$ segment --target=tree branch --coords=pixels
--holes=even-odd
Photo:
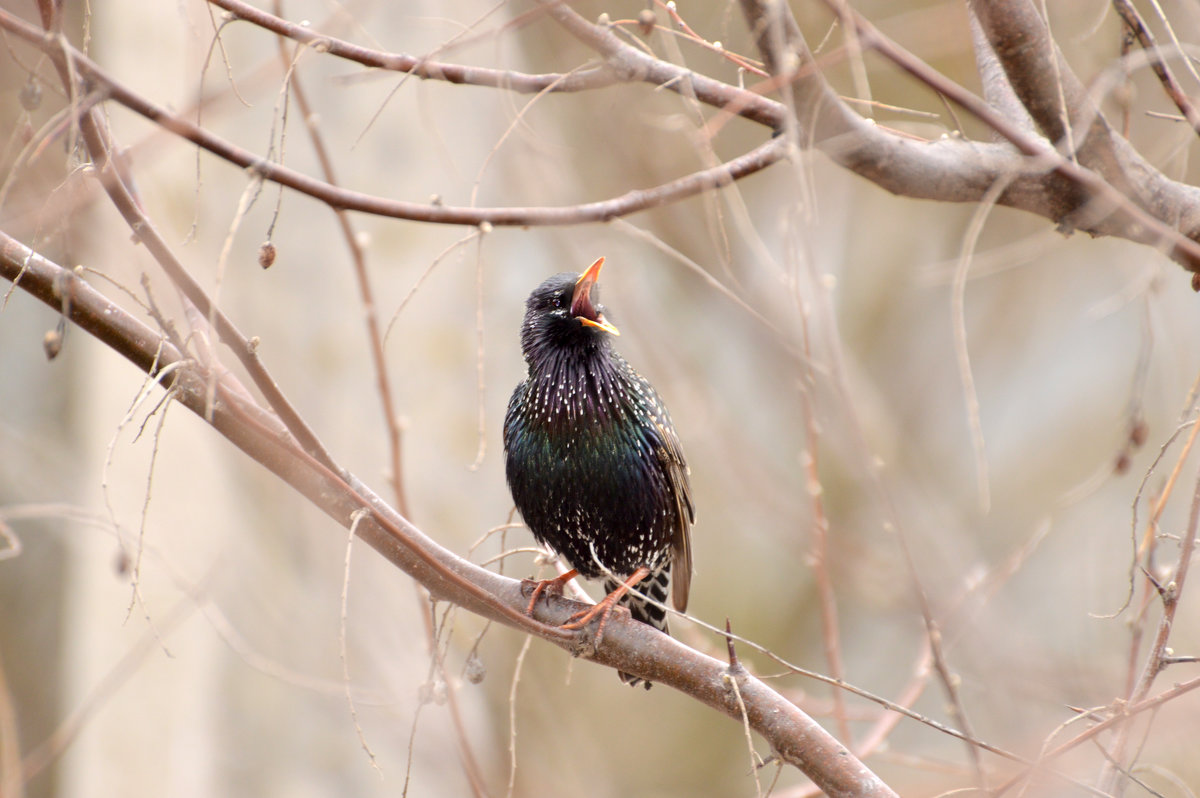
[[[984,100],[1004,116],[1029,131],[1035,131],[1035,125],[1028,112],[1017,97],[999,60],[979,21],[978,14],[974,3],[967,3],[967,11],[977,69],[981,82]],[[1000,137],[994,130],[993,135]]]
[[[1150,165],[1120,137],[1097,136],[1098,142],[1113,142],[1120,157],[1113,184],[1104,175],[1062,155],[915,56],[892,41],[840,0],[825,1],[856,32],[862,47],[875,50],[924,83],[965,108],[1008,140],[1020,153],[1004,145],[995,145],[1007,152],[1003,170],[976,176],[987,181],[973,185],[986,191],[998,180],[1011,181],[1011,186],[1000,194],[999,203],[1035,211],[1052,219],[1064,230],[1082,229],[1094,235],[1113,235],[1162,248],[1185,268],[1200,273],[1200,209],[1200,189],[1170,180]],[[782,52],[763,57],[770,63],[793,65],[795,77],[801,74],[800,66],[812,60],[793,20],[784,6],[789,58]],[[757,0],[743,0],[743,9],[752,31],[765,30],[768,3]],[[889,135],[859,118],[848,146],[860,147],[864,139]],[[821,130],[828,121],[811,117],[813,109],[799,101],[795,110],[804,131]],[[890,137],[895,150],[928,146]],[[840,124],[849,118],[843,110],[835,115]],[[767,37],[759,36],[760,45],[773,46]],[[886,162],[883,169],[894,172],[896,163]],[[1041,125],[1044,121],[1030,108],[1031,116]],[[988,30],[988,18],[982,15],[979,22]],[[923,180],[914,174],[911,183],[919,186]],[[1014,85],[1017,95],[1026,103],[1022,90]],[[817,109],[823,111],[830,104],[823,101]],[[824,81],[815,73],[808,79]],[[1011,81],[1013,71],[1005,64]],[[888,188],[880,178],[875,181]]]
[[[1028,0],[1000,0],[971,5],[1017,96],[1037,125],[1072,159],[1096,175],[1130,202],[1129,219],[1111,216],[1094,225],[1086,222],[1079,227],[1088,231],[1115,234],[1161,247],[1169,242],[1156,228],[1160,224],[1182,232],[1188,241],[1171,241],[1169,255],[1193,272],[1200,271],[1200,263],[1194,243],[1200,236],[1200,206],[1196,206],[1197,189],[1168,179],[1108,124],[1095,102],[1060,53],[1040,15]],[[1130,236],[1118,231],[1125,227],[1132,228]],[[1069,212],[1062,218],[1074,223]]]
[[[1065,156],[1097,172],[1129,197],[1137,186],[1126,185],[1125,171],[1115,150],[1115,135],[1083,85],[1063,57],[1036,8],[1024,0],[1002,0],[998,2],[972,3],[972,10],[983,28],[1016,96],[1043,133],[1054,143]]]
[[[864,46],[875,47],[934,88],[968,108],[1028,155],[1037,155],[1032,161],[1006,144],[973,142],[950,138],[924,142],[898,136],[867,122],[844,105],[814,69],[798,69],[791,77],[799,86],[799,96],[812,100],[797,109],[809,134],[807,140],[843,166],[899,196],[955,202],[979,202],[997,180],[1011,181],[998,203],[1047,217],[1066,230],[1081,229],[1093,235],[1111,235],[1160,247],[1191,271],[1200,270],[1200,248],[1192,239],[1200,237],[1200,189],[1167,179],[1119,137],[1111,140],[1118,166],[1114,179],[1129,192],[1123,193],[1097,174],[1055,153],[985,104],[891,42],[855,15],[848,16],[857,23]],[[769,166],[785,154],[771,141],[732,161],[650,189],[633,190],[612,199],[561,207],[489,208],[439,206],[395,200],[343,189],[268,161],[178,117],[129,90],[77,51],[67,50],[87,89],[92,86],[136,113],[236,165],[325,202],[332,207],[389,217],[444,224],[525,226],[579,224],[604,221],[673,202],[725,185]],[[575,36],[600,51],[618,79],[662,86],[779,130],[785,121],[783,105],[655,58],[625,44],[606,27],[589,23],[564,4],[552,4],[546,11]],[[0,25],[56,60],[64,58],[63,48],[20,19],[0,9]],[[263,20],[286,34],[303,30],[275,18]],[[1076,183],[1088,189],[1091,202],[1082,201]],[[1047,161],[1061,176],[1056,180],[1046,175]],[[548,74],[527,86],[542,86]],[[304,39],[314,46],[328,38]],[[348,43],[342,52],[355,54]]]
[[[1150,66],[1162,85],[1165,92],[1195,131],[1200,135],[1200,112],[1181,87],[1159,50],[1157,42],[1134,5],[1128,0],[1113,0],[1114,7],[1126,27],[1148,54]]]
[[[387,52],[364,47],[319,32],[308,26],[296,24],[238,0],[207,0],[210,4],[225,10],[229,15],[324,53],[371,68],[410,74],[423,79],[439,80],[451,83],[503,89],[531,95],[542,92],[576,92],[605,87],[620,82],[611,71],[603,66],[564,74],[556,73],[533,74],[448,63],[404,54]]]
[[[486,208],[445,206],[395,200],[341,188],[277,164],[225,140],[131,91],[77,50],[44,37],[38,30],[7,12],[0,9],[0,29],[6,29],[37,47],[59,66],[69,57],[73,68],[87,87],[92,87],[150,121],[233,164],[262,177],[318,199],[335,209],[359,211],[379,216],[440,224],[515,226],[548,226],[581,224],[606,221],[653,207],[662,206],[721,187],[765,168],[782,157],[782,148],[768,141],[748,153],[723,164],[647,189],[635,189],[615,198],[570,206],[548,207]]]
[[[162,380],[175,399],[205,420],[246,454],[275,474],[346,529],[355,514],[365,508],[370,514],[357,525],[357,535],[436,596],[486,618],[550,641],[575,654],[588,654],[595,662],[677,689],[741,723],[744,717],[734,692],[724,680],[729,666],[620,613],[609,618],[600,647],[591,653],[589,631],[571,635],[557,627],[584,605],[560,597],[537,604],[534,619],[523,614],[528,601],[518,581],[491,572],[455,555],[422,533],[349,473],[344,480],[280,434],[281,426],[246,396],[218,382],[219,399],[205,418],[208,376],[197,362],[187,360],[165,338],[136,319],[72,273],[38,255],[0,231],[0,275],[50,306],[152,376],[171,370]],[[800,769],[830,796],[893,796],[894,792],[814,721],[760,680],[741,671],[736,676],[749,723],[784,760]]]

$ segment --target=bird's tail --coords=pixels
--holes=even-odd
[[[635,586],[636,590],[653,601],[649,601],[631,590],[622,596],[618,603],[629,608],[633,619],[650,625],[667,634],[670,633],[667,618],[667,613],[664,607],[669,593],[670,561],[652,573]],[[632,686],[643,684],[648,690],[652,684],[625,672],[618,672],[621,681]],[[606,577],[604,584],[606,592],[610,593],[618,588],[621,582]]]

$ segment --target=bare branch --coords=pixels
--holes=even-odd
[[[793,76],[809,104],[800,106],[811,142],[843,166],[901,196],[955,202],[978,202],[998,179],[1012,180],[997,202],[1044,216],[1068,230],[1081,229],[1095,235],[1112,235],[1161,247],[1188,269],[1200,269],[1200,248],[1190,238],[1200,235],[1200,189],[1165,178],[1121,139],[1110,139],[1112,155],[1101,164],[1115,169],[1110,181],[1061,157],[980,101],[896,46],[853,14],[864,47],[873,47],[910,70],[923,69],[917,76],[972,111],[1025,153],[1036,157],[1028,161],[1010,147],[948,138],[925,142],[898,136],[866,122],[836,98],[813,69],[798,69]],[[79,53],[71,51],[71,63],[85,81],[137,113],[230,162],[339,208],[430,223],[477,225],[566,225],[608,220],[683,199],[723,185],[769,166],[783,155],[771,142],[737,159],[651,189],[634,190],[613,199],[562,207],[466,208],[403,202],[339,188],[270,162],[220,138],[133,93]],[[779,129],[785,117],[781,104],[654,58],[623,43],[607,28],[589,23],[565,5],[554,4],[546,11],[575,35],[599,51],[621,80],[639,80],[688,94],[705,103]],[[0,26],[39,48],[53,59],[62,59],[61,46],[47,42],[37,29],[0,10]],[[1047,165],[1061,174],[1058,180],[1045,174]],[[292,30],[278,21],[274,27]]]
[[[996,3],[974,3],[972,7],[1021,104],[1046,136],[1058,146],[1065,156],[1097,172],[1128,196],[1136,197],[1136,186],[1126,185],[1125,171],[1116,151],[1115,139],[1119,137],[1111,129],[1083,85],[1063,58],[1036,8],[1026,0],[1004,0]]]
[[[1031,132],[1035,130],[1035,125],[1028,112],[1017,97],[981,25],[973,3],[967,3],[968,21],[971,32],[977,66],[983,90],[984,99],[1006,117],[1012,120]],[[996,137],[1001,138],[998,133],[993,132]]]
[[[1200,113],[1180,85],[1160,53],[1156,40],[1136,9],[1129,0],[1113,0],[1114,7],[1126,26],[1150,57],[1150,66],[1162,85],[1164,90],[1192,127],[1200,136]]]
[[[674,202],[726,185],[775,163],[782,155],[782,148],[769,141],[744,155],[710,169],[699,171],[654,188],[633,190],[613,199],[562,207],[483,208],[446,206],[395,200],[344,189],[287,168],[237,146],[147,100],[121,84],[84,55],[65,44],[47,41],[36,29],[7,12],[0,10],[0,26],[39,48],[58,65],[64,65],[68,54],[72,66],[89,85],[95,85],[112,99],[166,129],[229,162],[269,180],[294,189],[322,201],[336,209],[353,210],[386,217],[442,224],[480,225],[486,222],[498,226],[567,225],[604,221]]]
[[[578,655],[585,652],[591,641],[558,628],[583,605],[560,597],[539,603],[533,619],[523,613],[528,604],[519,581],[490,572],[444,549],[404,519],[352,475],[343,478],[279,435],[277,425],[246,397],[217,385],[219,400],[211,409],[211,425],[250,457],[277,475],[346,529],[364,508],[367,512],[356,527],[356,535],[428,589],[433,596],[557,644]],[[69,272],[0,232],[0,275],[57,310],[62,307],[61,284],[71,290],[70,319],[148,373],[181,362],[182,354],[156,333]],[[749,723],[784,760],[802,770],[830,796],[893,796],[892,791],[818,724],[761,681],[747,674],[739,689]],[[724,679],[728,664],[699,652],[627,616],[614,613],[605,628],[603,639],[590,658],[599,663],[677,689],[740,722],[742,707]],[[195,363],[176,368],[167,381],[177,400],[204,419],[207,377]]]
[[[400,422],[397,417],[373,290],[367,268],[365,251],[345,210],[335,208],[334,212],[352,260],[354,273],[359,290],[368,340],[376,375],[376,384],[382,409],[384,426],[388,434],[392,487],[400,514],[408,516],[408,510],[404,485]],[[321,133],[314,111],[309,103],[300,78],[293,70],[294,57],[289,57],[284,38],[279,38],[278,45],[280,56],[288,72],[287,87],[294,95],[315,153],[326,181],[332,186],[338,186],[332,159]]]
[[[1098,114],[1093,118],[1101,131],[1084,142],[1098,166],[1113,169],[1113,177],[1088,167],[1092,164],[1082,158],[1079,163],[1063,156],[982,101],[882,34],[878,29],[839,0],[825,0],[847,23],[855,27],[863,47],[871,48],[984,121],[1020,151],[1024,158],[1010,151],[1006,169],[988,175],[982,192],[970,201],[979,201],[997,180],[1011,180],[1013,185],[999,196],[998,203],[1033,210],[1054,219],[1064,230],[1082,229],[1094,234],[1115,235],[1160,247],[1189,270],[1200,271],[1200,247],[1193,238],[1200,235],[1200,190],[1168,179],[1150,165],[1120,137],[1111,136]],[[795,60],[788,62],[778,53],[767,59],[768,63],[790,63],[797,78],[810,59],[793,19],[786,23],[789,49]],[[803,129],[825,132],[825,120],[810,118],[810,111],[824,111],[831,101],[825,100],[815,109],[799,101],[796,108]],[[752,30],[760,31],[767,16],[765,5],[755,0],[743,0],[743,8]],[[860,146],[865,140],[889,135],[859,118],[848,146]],[[1028,99],[1020,84],[1013,87],[1024,104],[1039,101],[1029,114],[1042,126],[1048,123],[1044,94]],[[1090,102],[1070,91],[1066,93],[1069,107],[1090,108]],[[892,136],[887,149],[904,149],[904,145],[924,147]],[[1025,196],[1029,180],[1036,175],[1037,197]],[[995,35],[990,38],[1003,64],[1006,56]],[[924,180],[913,174],[907,194]],[[845,111],[834,111],[839,124],[850,118]],[[981,14],[980,20],[988,34],[991,16]],[[895,162],[888,161],[886,170],[895,171]],[[886,188],[890,187],[880,179],[871,178]],[[1005,64],[1011,81],[1014,71]],[[1119,168],[1112,165],[1119,153]],[[772,45],[760,36],[760,44]],[[828,88],[819,96],[828,97]],[[814,73],[810,80],[821,79]]]
[[[575,71],[567,74],[533,74],[440,62],[404,54],[391,53],[364,47],[319,32],[308,26],[296,24],[237,0],[207,0],[213,5],[223,9],[234,18],[244,20],[258,27],[331,55],[371,68],[411,74],[424,79],[439,80],[454,84],[466,84],[532,94],[542,92],[576,92],[605,87],[620,82],[611,71],[603,67]]]
[[[1198,479],[1194,491],[1186,529],[1179,548],[1179,558],[1172,577],[1159,591],[1162,607],[1158,629],[1135,687],[1129,698],[1132,704],[1142,703],[1147,697],[1157,677],[1167,666],[1172,653],[1168,646],[1180,598],[1183,592],[1195,549],[1200,522],[1200,479]],[[1118,796],[1121,791],[1120,779],[1123,774],[1122,767],[1126,761],[1126,753],[1133,730],[1131,724],[1126,723],[1120,727],[1112,749],[1112,759],[1101,782],[1102,790]]]

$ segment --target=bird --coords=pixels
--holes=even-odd
[[[563,558],[572,568],[558,578],[537,583],[528,609],[530,615],[543,589],[559,592],[571,578],[602,579],[608,595],[591,610],[570,618],[563,628],[580,628],[598,615],[597,644],[615,603],[628,607],[633,618],[669,634],[665,605],[669,587],[673,606],[681,613],[687,609],[692,573],[691,529],[695,519],[688,467],[668,410],[654,387],[615,350],[613,342],[619,333],[598,301],[597,280],[605,260],[602,256],[580,274],[565,272],[547,278],[528,296],[520,338],[528,375],[513,391],[504,420],[505,476],[518,512],[535,539]],[[643,681],[627,673],[618,673],[624,683],[635,685]],[[651,601],[629,592],[634,586]]]

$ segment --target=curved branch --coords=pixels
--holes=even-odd
[[[1115,145],[1113,158],[1095,156],[1100,166],[1113,170],[1112,177],[1061,155],[1044,141],[1000,114],[975,95],[944,76],[887,37],[841,0],[824,0],[847,24],[854,27],[862,47],[873,49],[922,82],[967,109],[1011,143],[1019,153],[1006,146],[1008,170],[986,174],[969,173],[978,181],[972,187],[982,190],[976,201],[998,180],[1011,181],[1011,186],[1000,195],[999,203],[1037,212],[1055,221],[1064,230],[1082,229],[1094,235],[1112,235],[1159,247],[1191,272],[1200,271],[1200,189],[1167,179],[1118,136],[1096,135],[1095,152],[1102,153],[1104,141]],[[799,67],[812,59],[786,6],[782,6],[788,31],[787,52],[763,53],[768,63],[787,64],[793,68],[782,76],[802,82],[824,82],[819,73],[802,71]],[[831,90],[826,86],[809,90],[823,98],[820,103],[806,104],[797,101],[796,112],[804,131],[826,132],[829,118],[814,118],[814,113],[831,107]],[[864,140],[888,135],[843,110],[834,110],[832,118],[851,127],[837,138],[849,138],[851,147],[860,148]],[[759,35],[760,46],[775,47],[764,33],[768,4],[759,0],[743,0],[743,9],[752,29]],[[883,162],[884,171],[897,172],[897,164]],[[987,31],[989,23],[981,16],[981,23]],[[1037,123],[1045,122],[1029,109]],[[1019,97],[1025,102],[1021,89],[1014,87]],[[903,148],[896,141],[889,148]],[[1109,165],[1115,158],[1120,168]]]
[[[1071,181],[1047,181],[1044,162],[1031,166],[1009,146],[948,139],[934,142],[920,142],[895,136],[870,124],[846,106],[814,69],[795,74],[796,91],[805,110],[809,140],[840,164],[899,196],[957,202],[978,202],[998,179],[1012,181],[999,203],[1042,215],[1067,228],[1077,226],[1097,235],[1116,235],[1155,245],[1170,237],[1187,258],[1200,264],[1200,248],[1191,248],[1191,242],[1146,214],[1134,224],[1067,218],[1081,201],[1071,195]],[[559,24],[606,59],[606,69],[620,81],[638,81],[692,96],[704,103],[778,130],[783,127],[787,113],[782,104],[654,57],[623,42],[609,27],[591,23],[565,4],[545,2],[542,8]],[[649,207],[645,192],[633,192],[611,200],[565,208],[488,209],[439,208],[368,197],[351,192],[339,198],[323,196],[284,171],[263,175],[336,205],[378,214],[439,223],[477,224],[486,221],[497,225],[560,224],[607,220]],[[454,65],[420,61],[410,56],[384,53],[326,37],[250,7],[239,0],[209,0],[240,18],[359,63],[414,72],[426,63],[430,77],[529,92],[549,87],[559,75],[528,75],[491,70],[469,73]],[[1197,209],[1178,218],[1200,217],[1200,192],[1154,173],[1158,205]],[[1006,136],[1028,155],[1045,155],[1045,148],[1030,137]],[[665,204],[691,194],[671,191],[675,182],[654,203]],[[224,158],[230,155],[196,141]],[[1075,173],[1073,179],[1088,181],[1088,176]],[[253,164],[243,159],[233,161],[247,167]],[[987,106],[980,104],[979,113],[988,114]]]
[[[977,69],[981,82],[984,100],[1003,115],[1026,130],[1033,131],[1037,127],[1028,112],[1017,97],[1000,62],[984,31],[973,3],[967,3],[967,15]],[[994,136],[1000,136],[993,131]]]
[[[994,2],[973,2],[972,7],[1018,98],[1039,127],[1066,152],[1069,157],[1096,174],[1154,222],[1181,231],[1190,245],[1176,239],[1169,254],[1192,272],[1200,271],[1200,260],[1190,244],[1200,237],[1200,207],[1196,206],[1197,189],[1168,179],[1126,140],[1111,128],[1090,94],[1061,55],[1037,9],[1026,0],[998,0]],[[1115,222],[1116,235],[1146,242],[1147,221],[1130,212],[1131,218],[1102,220],[1098,226],[1079,225],[1090,232],[1112,234]],[[1119,230],[1135,225],[1134,235],[1126,235]]]
[[[218,399],[206,420],[220,433],[257,462],[273,472],[343,527],[349,528],[358,514],[367,511],[355,530],[358,536],[440,599],[452,602],[484,617],[551,641],[577,655],[587,653],[597,662],[676,689],[741,722],[743,704],[747,721],[784,760],[800,769],[830,796],[895,796],[881,780],[806,714],[758,679],[692,649],[621,613],[610,616],[600,646],[593,651],[586,632],[577,637],[557,628],[582,605],[559,597],[539,604],[533,619],[523,614],[528,602],[519,582],[473,564],[434,542],[350,474],[344,479],[321,464],[288,439],[279,435],[279,425],[247,396],[218,382]],[[177,401],[205,419],[208,378],[196,364],[182,362],[183,356],[168,341],[67,270],[47,260],[0,231],[0,275],[58,311],[150,375],[174,367],[166,383]],[[727,680],[736,678],[742,704]],[[63,302],[64,291],[69,291],[70,302]]]
[[[423,78],[512,90],[521,93],[555,92],[568,93],[604,87],[620,82],[639,80],[697,99],[711,106],[718,107],[770,127],[777,127],[783,117],[781,105],[764,97],[652,57],[626,45],[607,29],[593,25],[561,3],[545,7],[548,13],[608,59],[605,66],[568,73],[531,74],[437,62],[406,55],[373,50],[318,33],[250,6],[240,0],[207,0],[236,17],[319,50],[366,66],[413,74]]]
[[[972,9],[1007,76],[1009,84],[1031,118],[1064,155],[1097,172],[1128,196],[1136,196],[1137,186],[1129,185],[1114,142],[1117,137],[1082,83],[1061,54],[1038,10],[1023,0],[997,2],[972,3]]]
[[[724,186],[775,163],[784,154],[781,146],[771,140],[732,161],[647,189],[636,189],[614,198],[574,206],[494,208],[444,206],[390,199],[342,188],[266,160],[153,103],[129,89],[77,50],[67,48],[72,67],[88,85],[156,124],[231,163],[267,179],[313,197],[338,210],[352,210],[392,218],[443,224],[513,226],[539,226],[571,225],[606,221],[677,201]],[[58,65],[66,58],[57,41],[49,40],[34,28],[0,9],[0,25],[39,48]]]
[[[410,74],[425,79],[441,80],[453,84],[464,84],[506,89],[520,93],[533,94],[541,92],[575,92],[605,87],[619,81],[609,69],[600,67],[563,74],[552,73],[534,74],[440,62],[404,54],[387,52],[364,47],[315,31],[310,27],[290,22],[239,0],[207,0],[210,4],[223,9],[232,16],[312,48],[367,67]]]
[[[1037,10],[1030,2],[1002,0],[998,2],[971,2],[971,10],[979,21],[1021,104],[1049,139],[1056,142],[1066,139],[1071,128],[1085,122],[1090,129],[1089,135],[1103,136],[1106,125],[1081,82],[1063,58]]]
[[[1114,7],[1129,32],[1136,38],[1140,45],[1149,55],[1151,68],[1162,85],[1165,92],[1194,130],[1200,135],[1200,112],[1184,91],[1159,50],[1157,42],[1134,5],[1128,0],[1113,0]]]
[[[1161,248],[1188,269],[1200,272],[1200,248],[1193,239],[1200,238],[1200,189],[1168,179],[1118,136],[1112,139],[1119,169],[1111,179],[1070,161],[889,40],[855,14],[846,12],[865,46],[872,46],[926,83],[968,108],[1026,154],[1007,144],[971,142],[949,137],[927,143],[897,136],[871,124],[847,108],[814,69],[793,71],[799,97],[811,100],[798,108],[810,142],[844,167],[899,196],[955,202],[979,202],[999,179],[1009,182],[998,203],[1047,217],[1066,230],[1081,229],[1091,234],[1115,236]],[[161,108],[121,85],[76,50],[68,50],[74,66],[87,82],[135,112],[224,159],[337,208],[429,223],[475,225],[566,225],[605,221],[696,195],[765,168],[783,156],[783,148],[769,142],[732,162],[649,189],[631,191],[614,199],[563,207],[486,208],[450,207],[400,201],[342,189],[262,159]],[[654,58],[623,43],[606,27],[592,24],[564,4],[547,5],[547,12],[574,35],[602,54],[619,80],[640,81],[686,93],[706,103],[780,130],[785,122],[784,105]],[[0,9],[0,26],[42,50],[51,59],[64,59],[62,48],[20,19]],[[1091,192],[1081,198],[1078,184]]]

